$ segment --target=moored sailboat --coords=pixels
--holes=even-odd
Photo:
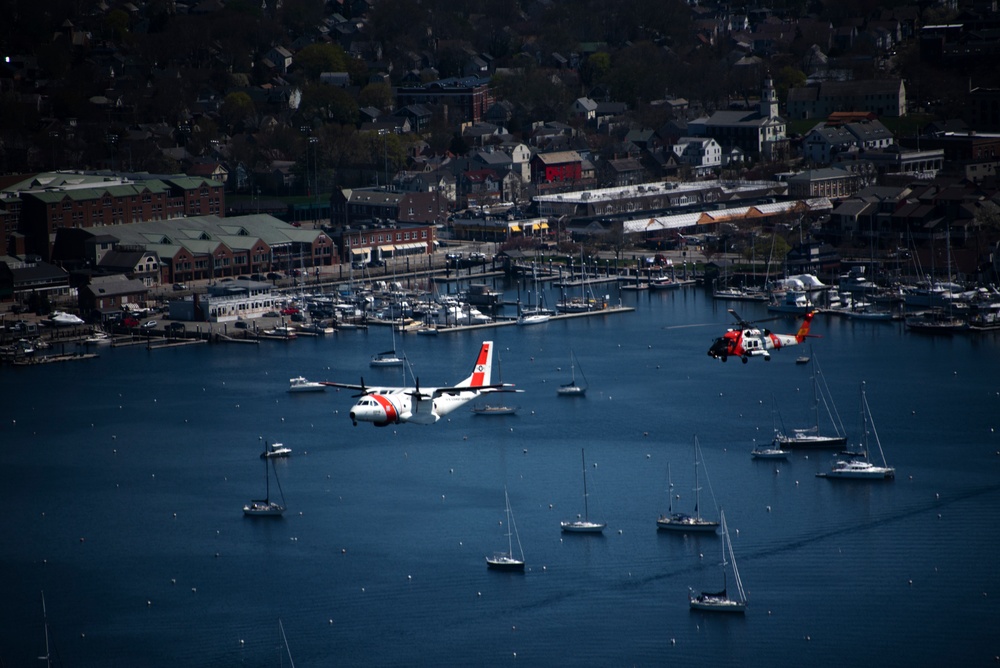
[[[571,382],[563,384],[557,389],[557,395],[561,396],[580,397],[585,396],[587,388],[586,380],[581,368],[580,372],[582,380],[582,384],[578,384],[576,378],[576,372],[577,362],[575,356],[571,352]]]
[[[498,552],[486,557],[486,561],[488,569],[516,572],[524,572],[525,564],[523,551],[516,528],[510,504],[508,492],[505,487],[506,520],[507,524],[508,551],[504,552]],[[515,537],[519,548],[519,557],[515,556],[512,548]]]
[[[585,456],[582,448],[581,453],[583,468],[583,493],[585,509],[583,517],[578,516],[576,520],[561,522],[561,528],[563,532],[578,533],[602,533],[606,525],[602,522],[589,521],[589,510],[586,469]]]
[[[284,503],[283,491],[281,489],[276,470],[274,470],[275,477],[282,500],[281,504],[270,500],[269,473],[268,469],[270,465],[273,471],[273,458],[268,456],[266,446],[262,457],[264,461],[266,493],[264,499],[255,499],[246,504],[243,509],[244,515],[260,517],[265,516],[281,516],[286,510]]]
[[[833,479],[861,479],[868,480],[875,479],[882,480],[894,478],[895,468],[888,466],[871,414],[865,391],[865,382],[861,383],[861,451],[856,453],[849,459],[837,461],[830,471],[816,473],[817,477],[821,477]],[[882,463],[879,465],[871,462],[869,456],[872,440],[877,449]]]
[[[689,604],[691,609],[712,612],[745,613],[747,606],[747,599],[736,563],[731,541],[725,519],[724,511],[720,511],[722,542],[722,566],[724,581],[722,590],[717,592],[703,592],[696,594],[691,590],[689,594]],[[736,591],[733,597],[729,596],[728,566],[732,567],[733,581]]]
[[[776,434],[776,444],[782,448],[837,448],[845,445],[847,440],[844,428],[820,368],[818,360],[813,353],[811,360],[813,367],[813,402],[814,424],[807,428],[792,429],[789,435],[780,430]],[[820,416],[819,407],[821,402],[823,404],[833,429],[833,433],[821,433],[820,428]]]
[[[701,456],[697,435],[694,439],[695,498],[694,515],[672,511],[672,497],[668,506],[668,513],[659,517],[656,522],[658,529],[689,532],[715,532],[719,526],[719,522],[704,518],[700,514],[700,499],[699,468]]]

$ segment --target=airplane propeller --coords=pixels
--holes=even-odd
[[[362,397],[367,396],[372,392],[367,389],[364,381],[363,376],[361,376],[360,383],[360,391],[358,394],[352,395],[352,398],[358,398]]]
[[[415,386],[413,391],[409,393],[410,396],[419,401],[428,397],[420,391],[419,382],[419,377],[415,377]]]

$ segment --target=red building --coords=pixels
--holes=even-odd
[[[63,228],[86,228],[117,225],[203,215],[225,216],[223,184],[209,179],[182,176],[173,178],[138,181],[119,180],[106,184],[89,185],[77,188],[63,187],[50,190],[27,190],[20,193],[21,204],[19,230],[26,239],[27,251],[49,259],[56,230]]]
[[[557,152],[536,154],[530,162],[532,183],[537,184],[542,184],[560,182],[578,182],[582,179],[583,159],[576,151],[561,151]]]

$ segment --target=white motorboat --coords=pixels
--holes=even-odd
[[[292,450],[281,443],[274,443],[265,446],[265,451],[261,453],[261,458],[277,458],[289,456],[292,452]]]
[[[534,312],[522,311],[516,321],[517,325],[522,326],[526,326],[546,323],[550,321],[551,317],[551,314],[546,312]]]
[[[62,327],[65,326],[75,326],[85,324],[85,321],[76,315],[60,311],[55,311],[49,316],[49,320],[53,325]]]
[[[323,383],[308,380],[304,377],[298,376],[289,379],[289,392],[297,393],[302,392],[320,392],[325,391],[326,387]]]

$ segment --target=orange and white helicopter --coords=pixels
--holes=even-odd
[[[351,409],[349,415],[355,427],[360,422],[370,422],[377,427],[398,423],[411,422],[419,424],[433,424],[442,417],[485,393],[501,391],[510,392],[520,392],[508,383],[491,384],[493,352],[493,341],[483,341],[471,374],[455,386],[443,387],[421,388],[418,379],[413,387],[367,387],[362,377],[360,385],[331,382],[323,382],[324,385],[361,391],[355,397],[360,398]]]
[[[752,357],[762,356],[766,361],[770,361],[771,355],[770,351],[800,344],[808,337],[811,323],[816,311],[807,312],[802,325],[796,334],[777,334],[768,330],[755,327],[754,323],[743,320],[735,310],[729,308],[729,313],[738,321],[738,328],[729,328],[724,335],[716,339],[708,351],[709,356],[726,362],[729,356],[736,356],[741,358],[744,364]]]

